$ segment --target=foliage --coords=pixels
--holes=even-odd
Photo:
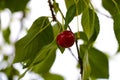
[[[19,74],[19,73],[13,66],[9,66],[5,69],[1,70],[3,72],[7,75],[9,79],[11,79],[16,75],[20,75],[19,79],[23,77],[24,77],[25,73],[29,70],[41,75],[45,80],[64,80],[64,79],[61,75],[50,73],[50,69],[54,62],[56,57],[56,49],[60,49],[61,53],[64,53],[65,48],[62,48],[57,45],[55,40],[56,40],[57,35],[61,32],[68,29],[72,31],[71,27],[69,25],[75,17],[81,16],[81,22],[79,21],[82,25],[83,31],[79,31],[74,32],[76,38],[75,43],[77,49],[78,57],[78,63],[80,66],[81,72],[82,80],[96,79],[99,78],[109,78],[109,65],[108,58],[104,52],[99,50],[98,49],[94,47],[94,43],[96,40],[100,31],[100,28],[99,17],[91,1],[89,0],[64,0],[66,7],[66,14],[63,14],[61,8],[60,10],[59,3],[55,1],[57,0],[48,0],[49,5],[51,12],[53,21],[50,17],[45,16],[41,16],[37,19],[35,20],[25,36],[15,42],[14,41],[15,53],[15,57],[12,64],[13,65],[16,63],[21,63],[22,65],[26,70],[23,74]],[[102,0],[102,2],[103,8],[107,10],[111,15],[114,22],[114,32],[119,45],[118,53],[120,50],[120,1],[118,0]],[[10,0],[12,1],[6,0],[0,0],[0,9],[1,13],[6,8],[10,10],[12,14],[16,12],[21,11],[23,15],[21,18],[21,25],[23,20],[26,16],[26,11],[29,0]],[[1,29],[5,43],[9,44],[7,45],[11,45],[14,44],[10,41],[11,29],[10,31],[10,26],[9,24],[7,28],[3,30]],[[62,23],[58,20],[56,16],[59,11],[61,15],[61,18],[65,21]],[[77,43],[80,40],[84,41],[81,45]],[[10,73],[11,71],[15,72],[11,74]],[[53,26],[53,22],[54,20],[55,24]],[[7,59],[3,59],[4,62]],[[18,3],[20,4],[15,4]]]

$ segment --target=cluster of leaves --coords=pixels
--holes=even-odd
[[[65,0],[67,9],[66,17],[65,22],[66,25],[64,26],[68,26],[68,25],[74,17],[80,15],[82,16],[81,21],[82,26],[83,30],[82,32],[79,32],[80,36],[81,37],[77,40],[81,39],[85,42],[81,45],[80,46],[80,51],[79,49],[80,53],[79,54],[82,59],[83,63],[83,72],[82,77],[83,75],[83,80],[88,80],[90,78],[94,79],[95,78],[108,78],[109,76],[109,74],[108,59],[104,52],[100,51],[93,46],[93,44],[95,41],[99,33],[100,28],[99,21],[98,17],[94,8],[92,4],[89,0],[83,1],[85,0],[80,0],[74,1],[76,0],[71,0],[69,1]]]
[[[57,16],[57,12],[60,12],[62,16],[61,16],[64,20],[65,24],[64,25],[64,30],[68,29],[69,28],[70,29],[69,23],[71,23],[74,18],[80,15],[82,16],[81,18],[81,22],[80,22],[82,25],[83,31],[82,31],[75,33],[77,42],[79,40],[83,40],[84,43],[80,45],[78,44],[77,43],[79,49],[78,51],[78,55],[82,60],[82,64],[78,64],[83,67],[82,74],[82,80],[96,79],[99,78],[109,78],[109,66],[108,59],[104,52],[103,52],[99,50],[94,47],[94,43],[99,33],[100,29],[99,18],[90,0],[65,0],[65,2],[67,10],[65,17],[64,16],[61,9],[59,7],[59,3],[58,3],[54,0],[53,1],[53,5],[51,9],[52,15],[54,18],[56,14]],[[27,35],[26,35],[15,43],[15,57],[13,63],[18,63],[18,62],[22,63],[23,67],[28,69],[18,78],[22,78],[27,71],[30,70],[35,72],[39,74],[46,80],[65,80],[62,76],[55,74],[50,73],[49,71],[51,67],[55,60],[56,54],[56,50],[59,48],[63,54],[64,53],[64,49],[62,49],[57,45],[55,40],[57,35],[58,34],[62,31],[63,27],[59,21],[57,20],[53,20],[57,23],[55,25],[51,25],[52,22],[51,22],[47,16],[42,16],[35,20],[32,25],[28,31]],[[114,21],[114,29],[115,35],[119,45],[120,46],[120,32],[119,34],[120,26],[120,1],[118,0],[102,0],[102,4],[105,9],[111,14],[112,18]],[[13,13],[17,11],[24,11],[29,0],[18,0],[19,4],[16,5],[16,1],[12,0],[13,1],[1,0],[0,5],[0,10],[6,8],[10,9]],[[10,33],[10,29],[9,28],[4,31],[3,30],[4,37],[7,42],[9,42],[8,37]],[[120,47],[119,47],[118,51],[120,51]],[[11,69],[13,70],[13,66]]]

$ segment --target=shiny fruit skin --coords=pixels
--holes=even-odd
[[[64,48],[68,48],[72,46],[73,45],[75,40],[74,33],[70,31],[66,30],[64,31],[59,34],[58,35],[56,39],[57,44],[62,47]]]

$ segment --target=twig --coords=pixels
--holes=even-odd
[[[73,53],[71,49],[69,47],[68,49],[73,57],[75,58],[77,62],[79,62],[75,55]]]
[[[80,66],[80,69],[81,69],[80,73],[82,77],[82,74],[83,74],[83,62],[80,56],[80,53],[79,52],[78,42],[77,42],[77,39],[75,40],[75,44],[76,44],[77,52],[78,53],[78,59],[74,56],[73,52],[71,51],[71,49],[68,50],[70,51],[73,56],[77,60]],[[49,6],[52,14],[52,17],[53,17],[53,21],[56,21],[57,20],[52,9],[53,9],[53,6],[50,0],[48,0]],[[58,7],[58,9],[61,15],[62,15],[62,17],[65,20],[65,18],[60,8]],[[68,24],[68,27],[71,32],[72,30]],[[53,0],[54,1],[54,0]],[[79,59],[79,60],[78,60]]]
[[[52,3],[51,0],[48,0],[49,5],[52,16],[54,22],[55,21],[57,20],[55,15],[53,9],[54,8]]]
[[[80,59],[80,54],[78,44],[77,40],[76,38],[75,43],[77,49],[78,57],[79,60],[78,60],[80,67],[81,70],[80,73],[82,77],[83,71],[83,62],[81,58]],[[60,13],[62,16],[65,21],[65,18],[60,8],[59,9]],[[71,32],[72,30],[68,24],[68,27]]]
[[[78,46],[78,42],[76,38],[75,42],[78,55],[79,63],[81,71],[80,70],[81,77],[83,73],[83,61],[81,57],[80,56],[79,47]]]

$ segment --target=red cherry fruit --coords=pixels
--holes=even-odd
[[[71,47],[74,43],[75,39],[73,32],[67,30],[62,32],[57,36],[56,40],[57,44],[62,47],[65,48]]]

